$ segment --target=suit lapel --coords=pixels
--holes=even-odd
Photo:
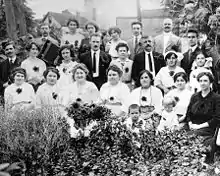
[[[167,52],[166,49],[172,46],[173,45],[172,38],[172,33],[169,38],[166,46],[165,47],[167,48],[165,48],[165,52]]]
[[[90,50],[88,58],[88,66],[90,67],[91,73],[93,72],[92,69],[92,63],[93,65],[92,60],[92,52]]]

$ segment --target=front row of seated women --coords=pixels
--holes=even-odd
[[[174,130],[180,127],[181,124],[186,125],[194,132],[199,135],[207,137],[204,144],[211,145],[210,161],[213,159],[215,148],[215,138],[214,136],[216,128],[220,125],[220,96],[212,91],[212,84],[214,80],[213,75],[209,72],[202,72],[198,74],[197,79],[200,85],[201,91],[193,94],[186,88],[187,80],[187,75],[183,72],[179,72],[174,75],[175,88],[169,92],[163,97],[161,90],[153,85],[153,76],[149,71],[145,70],[140,73],[139,80],[139,87],[135,89],[130,93],[128,86],[120,81],[122,74],[122,70],[115,65],[111,65],[107,71],[107,82],[103,84],[99,92],[94,83],[87,81],[88,70],[84,64],[76,64],[73,69],[72,74],[73,83],[61,90],[57,83],[60,76],[57,68],[49,67],[44,73],[45,83],[40,86],[35,94],[33,87],[29,84],[25,82],[26,78],[26,71],[22,68],[17,68],[12,72],[12,76],[14,83],[9,86],[5,89],[5,108],[6,112],[13,112],[21,110],[25,110],[27,111],[42,107],[49,106],[68,107],[72,102],[79,101],[86,103],[97,103],[106,106],[111,109],[113,113],[120,116],[124,113],[137,113],[130,110],[131,105],[135,105],[137,107],[142,107],[146,113],[146,117],[143,112],[142,116],[145,122],[147,122],[147,115],[150,112],[156,112],[162,116],[158,125],[158,132],[162,131],[167,128]],[[133,120],[139,122],[135,115]],[[128,120],[128,125],[131,121]]]

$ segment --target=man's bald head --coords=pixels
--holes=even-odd
[[[168,18],[166,18],[165,20],[164,18],[163,24],[163,28],[164,32],[167,32],[165,33],[170,32],[171,32],[173,28],[173,24],[172,19]]]

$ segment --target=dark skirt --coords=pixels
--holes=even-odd
[[[204,140],[203,139],[203,144],[208,147],[210,148],[210,150],[207,154],[205,163],[206,162],[207,163],[213,163],[214,161],[214,156],[217,149],[216,141],[217,133],[217,129],[213,129],[208,127],[207,128],[203,128],[193,131],[189,131],[189,133],[195,133],[197,135],[202,136]]]

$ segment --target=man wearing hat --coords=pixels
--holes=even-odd
[[[199,51],[201,51],[198,45],[198,31],[196,29],[192,28],[188,30],[188,36],[187,34],[188,38],[189,46],[189,50],[183,54],[184,56],[182,60],[181,59],[181,64],[180,64],[181,66],[185,71],[188,76],[190,75],[192,64],[194,61]]]
[[[2,43],[2,49],[3,49],[5,54],[7,58],[8,59],[3,60],[0,64],[0,96],[4,94],[4,89],[11,83],[10,76],[11,70],[13,70],[15,68],[20,66],[23,60],[16,55],[16,51],[14,43],[11,41],[7,41]]]

